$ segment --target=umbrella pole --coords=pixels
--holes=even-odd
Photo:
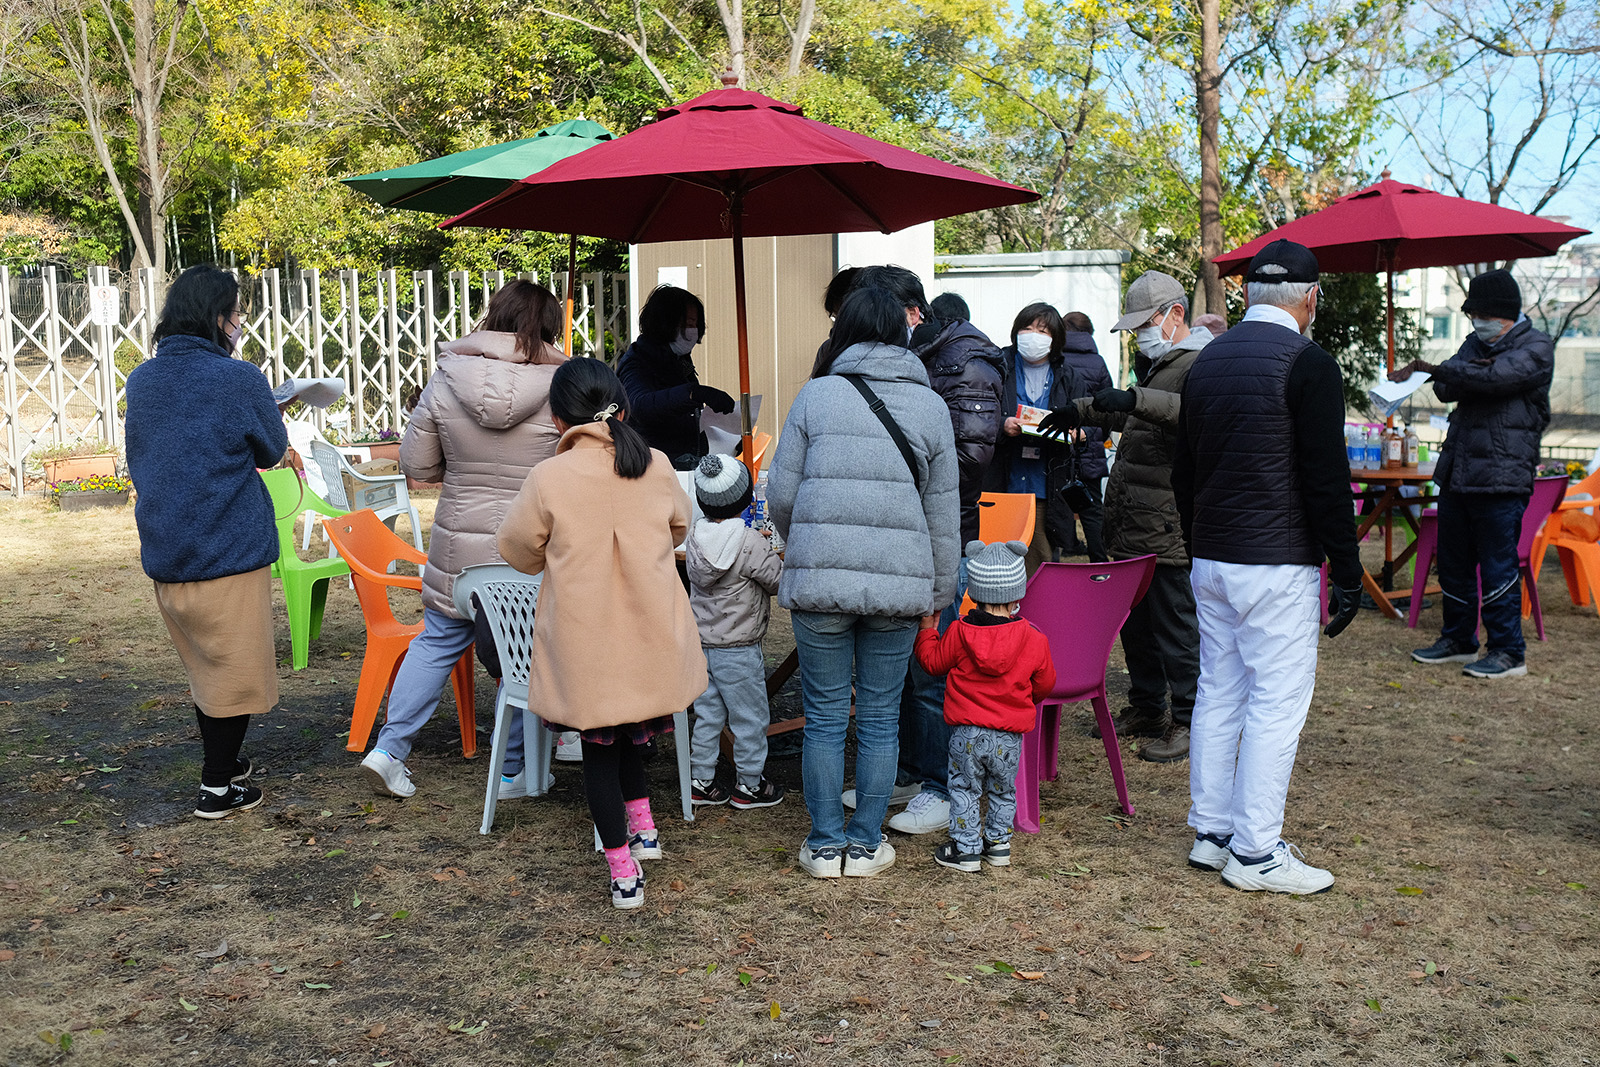
[[[754,482],[758,472],[753,454],[752,427],[750,412],[750,382],[744,251],[742,219],[742,196],[736,192],[729,200],[729,211],[731,220],[738,357],[742,437],[741,456]]]
[[[1392,373],[1395,365],[1395,332],[1394,309],[1394,280],[1393,259],[1391,255],[1386,276],[1386,323],[1387,345],[1387,372]],[[1391,415],[1387,421],[1388,425],[1393,426],[1395,418]]]
[[[563,349],[569,357],[574,353],[572,343],[574,308],[574,294],[576,283],[576,254],[577,234],[572,232],[569,236],[569,259],[564,304],[564,330]]]

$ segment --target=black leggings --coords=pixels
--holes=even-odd
[[[648,785],[641,747],[620,738],[611,744],[600,744],[582,740],[583,771],[585,790],[592,816],[603,846],[609,850],[628,845],[628,828],[624,802],[648,797]]]
[[[215,788],[228,786],[237,771],[238,756],[251,716],[243,715],[224,717],[209,716],[196,706],[196,716],[204,747],[204,760],[202,770],[202,785]]]

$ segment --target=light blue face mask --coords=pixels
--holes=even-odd
[[[1472,318],[1471,321],[1474,332],[1480,341],[1486,345],[1491,344],[1501,336],[1506,329],[1502,321],[1495,319],[1486,319]]]

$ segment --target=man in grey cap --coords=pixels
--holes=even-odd
[[[1186,325],[1188,302],[1183,286],[1168,274],[1150,270],[1131,283],[1114,330],[1134,332],[1138,348],[1135,362],[1136,384],[1124,389],[1107,388],[1049,416],[1045,423],[1087,421],[1121,432],[1116,463],[1112,466],[1105,496],[1103,537],[1108,556],[1118,561],[1155,553],[1159,561],[1147,595],[1133,608],[1120,633],[1130,681],[1129,704],[1115,719],[1118,736],[1156,738],[1139,749],[1139,758],[1157,763],[1186,759],[1199,676],[1199,634],[1187,552],[1171,483],[1183,387],[1198,353],[1213,339],[1210,331]]]
[[[1326,559],[1333,585],[1327,636],[1340,634],[1358,611],[1361,573],[1344,441],[1342,375],[1335,360],[1308,337],[1318,304],[1318,263],[1309,248],[1279,239],[1254,256],[1246,273],[1248,309],[1241,323],[1209,344],[1193,364],[1184,387],[1172,484],[1190,553],[1200,635],[1200,678],[1191,731],[1191,867],[1220,871],[1223,883],[1242,890],[1309,895],[1332,887],[1332,872],[1311,866],[1281,837],[1288,786],[1315,685],[1321,563]]]

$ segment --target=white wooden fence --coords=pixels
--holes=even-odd
[[[482,316],[489,296],[509,279],[502,271],[485,274],[343,270],[330,277],[308,269],[288,276],[275,269],[241,281],[245,337],[241,356],[259,365],[274,385],[287,377],[340,377],[346,381],[347,398],[314,416],[320,424],[352,436],[405,425],[407,394],[425,384],[433,370],[436,343],[465,335]],[[30,455],[50,446],[97,440],[120,446],[122,401],[127,373],[152,354],[157,295],[152,271],[140,270],[114,278],[107,267],[91,268],[87,282],[62,282],[53,266],[20,278],[0,265],[0,376],[3,380],[3,408],[0,417],[0,489],[20,498],[28,481],[41,475]],[[575,297],[573,351],[614,361],[632,338],[626,275],[585,274]],[[565,274],[549,280],[558,297],[564,296]]]

